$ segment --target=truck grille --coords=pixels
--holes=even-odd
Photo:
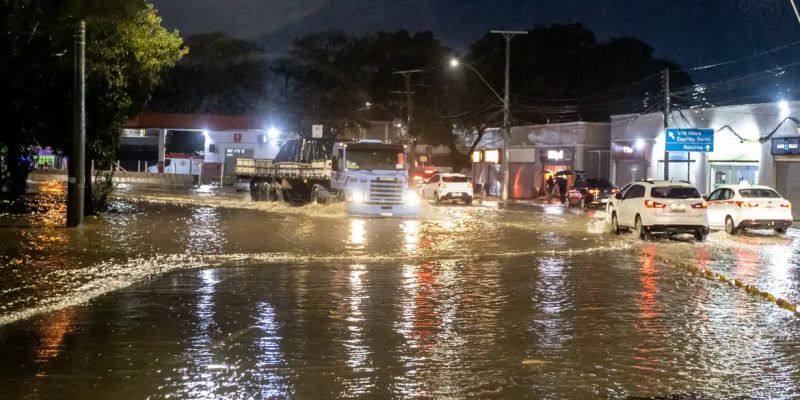
[[[371,181],[370,184],[369,196],[368,201],[372,203],[403,203],[403,187],[402,182],[393,182]]]

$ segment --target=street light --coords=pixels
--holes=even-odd
[[[469,64],[465,64],[473,71],[502,103],[504,115],[503,130],[503,147],[502,170],[501,195],[501,200],[505,202],[508,198],[509,172],[508,160],[509,156],[510,124],[510,43],[512,38],[517,35],[523,35],[529,33],[526,31],[491,30],[490,33],[503,35],[506,40],[505,88],[504,92],[504,96],[501,97],[479,72]],[[461,63],[456,59],[451,59],[450,62],[451,67],[457,67]]]
[[[504,106],[506,101],[488,82],[471,64],[467,63],[462,63],[456,58],[452,58],[449,63],[452,68],[457,68],[462,65],[466,66],[478,76],[479,78],[496,97]]]

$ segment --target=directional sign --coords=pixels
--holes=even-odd
[[[666,129],[666,151],[685,152],[714,152],[714,129]]]

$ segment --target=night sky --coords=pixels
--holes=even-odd
[[[472,0],[153,0],[168,27],[177,28],[185,35],[201,32],[224,31],[238,37],[255,41],[271,53],[281,53],[296,36],[316,31],[337,30],[358,34],[382,30],[432,30],[447,44],[459,52],[492,28],[525,29],[540,24],[580,22],[595,32],[600,40],[616,36],[629,35],[643,40],[655,48],[657,56],[668,58],[687,68],[746,56],[800,39],[800,27],[787,0]],[[796,60],[800,45],[791,49],[726,68],[714,70],[713,75],[730,76],[754,70],[769,68]],[[698,76],[703,80],[714,80],[715,76]]]

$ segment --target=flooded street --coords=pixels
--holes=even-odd
[[[81,229],[65,230],[57,205],[37,216],[0,215],[0,372],[0,398],[334,398],[338,397],[533,398],[584,398],[682,396],[689,398],[795,398],[800,396],[800,317],[775,302],[800,303],[800,232],[795,228],[782,238],[758,232],[735,237],[715,231],[704,244],[684,239],[643,242],[633,235],[611,236],[604,213],[538,205],[425,206],[419,219],[376,219],[349,217],[338,206],[291,206],[249,202],[247,193],[220,194],[211,189],[184,191],[119,189],[110,212],[89,219]],[[42,185],[43,198],[60,195],[57,186]],[[746,290],[752,287],[774,296],[773,300]]]

